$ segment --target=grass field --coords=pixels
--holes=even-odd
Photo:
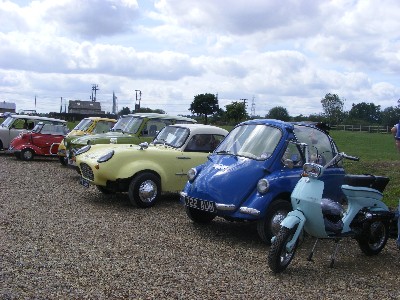
[[[390,134],[371,133],[340,131],[331,131],[330,133],[341,151],[347,154],[360,157],[360,161],[356,162],[345,160],[345,169],[348,174],[370,174],[389,177],[390,181],[384,192],[384,202],[392,208],[397,207],[400,196],[400,154],[396,150],[393,136]]]

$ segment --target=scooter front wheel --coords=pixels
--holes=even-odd
[[[285,270],[292,260],[295,254],[298,244],[298,240],[291,251],[287,251],[286,247],[287,243],[291,240],[296,230],[297,226],[292,228],[281,227],[280,231],[271,245],[268,257],[268,264],[271,270],[275,273],[279,273]]]
[[[357,241],[362,252],[367,255],[370,256],[379,254],[382,251],[386,244],[389,236],[389,229],[388,224],[380,220],[365,224],[362,236],[358,237]]]

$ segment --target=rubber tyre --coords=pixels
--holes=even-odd
[[[115,194],[115,192],[103,186],[96,186],[97,190],[106,195],[113,194]]]
[[[157,201],[160,197],[161,191],[161,186],[160,179],[155,175],[151,173],[141,173],[133,178],[129,186],[128,194],[130,201],[132,204],[142,208],[146,208],[154,206]]]
[[[187,215],[193,222],[201,224],[206,224],[211,222],[216,216],[217,215],[207,212],[203,211],[193,208],[185,206],[186,213]]]
[[[295,254],[298,244],[297,240],[291,252],[286,252],[286,247],[287,243],[291,240],[296,230],[297,226],[291,229],[284,227],[281,228],[270,248],[268,256],[268,264],[271,270],[275,273],[279,273],[285,270],[288,266],[292,260]]]
[[[21,158],[21,156],[19,152],[18,153],[16,152],[15,151],[14,155],[19,161]]]
[[[33,160],[34,156],[34,151],[30,149],[24,149],[21,151],[20,158],[25,161],[29,161]]]
[[[61,164],[61,165],[66,166],[68,165],[68,158],[65,156],[59,156],[59,160]]]
[[[271,244],[271,240],[273,236],[277,235],[280,229],[280,223],[292,209],[291,203],[289,201],[278,199],[272,202],[269,206],[266,214],[263,219],[258,220],[257,225],[257,231],[262,241],[269,245]]]
[[[368,256],[377,255],[382,251],[386,244],[389,237],[389,227],[387,223],[377,220],[379,221],[372,222],[365,225],[363,231],[363,235],[357,238],[357,241],[362,252]]]

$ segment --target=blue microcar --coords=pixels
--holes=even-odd
[[[264,242],[269,243],[272,237],[279,231],[280,223],[288,212],[292,210],[290,199],[291,192],[300,178],[303,164],[307,161],[322,163],[333,158],[339,150],[327,131],[328,127],[320,123],[292,123],[268,119],[244,121],[235,127],[208,158],[207,162],[189,170],[188,175],[189,180],[181,193],[181,200],[185,206],[188,217],[196,223],[209,223],[217,216],[233,221],[256,221],[258,233]],[[345,172],[341,164],[336,163],[327,169],[324,174],[325,187],[324,196],[342,201],[343,197],[340,187],[343,183]]]

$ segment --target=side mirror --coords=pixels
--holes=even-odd
[[[148,148],[149,146],[148,142],[144,142],[139,144],[140,150],[143,150]]]
[[[289,169],[293,169],[294,165],[294,164],[293,160],[289,159],[285,159],[283,162],[285,166],[289,168]]]

